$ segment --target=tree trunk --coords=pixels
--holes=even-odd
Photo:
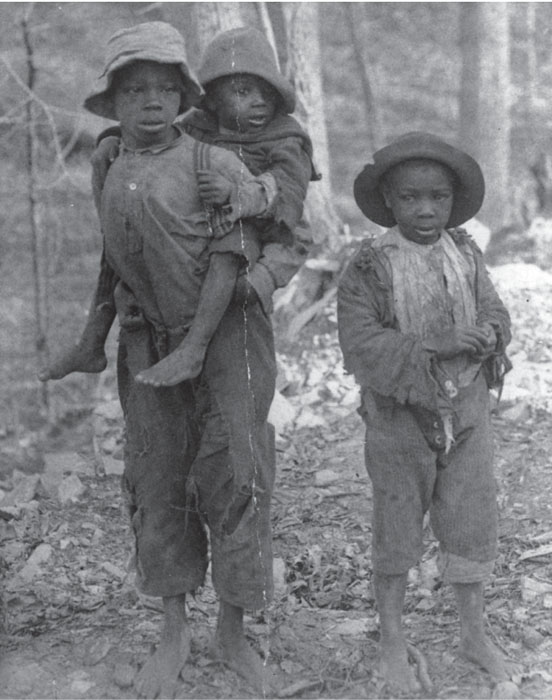
[[[306,2],[297,3],[285,2],[283,6],[287,36],[287,54],[288,60],[286,71],[288,77],[294,85],[296,94],[297,104],[295,116],[309,134],[313,142],[316,165],[322,175],[322,180],[311,185],[306,202],[306,217],[310,224],[315,242],[321,244],[326,250],[339,250],[342,225],[333,205],[332,198],[329,161],[330,163],[322,84],[320,47],[319,43],[318,4]]]
[[[350,35],[354,59],[356,63],[356,71],[361,84],[364,99],[366,128],[370,150],[375,151],[384,145],[380,118],[372,88],[372,82],[370,78],[368,61],[364,58],[363,40],[359,33],[361,22],[357,4],[349,2],[344,4],[344,12]]]
[[[507,223],[509,216],[510,105],[510,73],[509,58],[510,54],[509,15],[507,3],[460,3],[460,39],[462,55],[462,69],[459,114],[459,128],[460,144],[478,160],[486,177],[487,191],[485,202],[478,217],[493,230],[497,230]]]
[[[26,105],[26,151],[27,191],[31,245],[35,326],[35,350],[38,366],[47,366],[49,358],[49,350],[47,337],[48,325],[48,286],[47,282],[48,256],[47,238],[44,234],[40,214],[40,203],[38,193],[38,137],[36,131],[36,108],[32,99],[28,99]],[[30,95],[35,88],[36,70],[33,47],[28,24],[29,15],[32,10],[32,5],[21,20],[22,37],[26,55],[27,77],[26,84]],[[41,402],[44,410],[49,413],[49,389],[47,383],[41,383]]]
[[[526,67],[525,94],[524,96],[527,127],[532,130],[535,120],[534,108],[537,95],[538,65],[536,46],[536,8],[534,2],[529,2],[525,4],[526,24]]]
[[[257,26],[258,20],[255,3],[217,2],[193,2],[194,31],[196,35],[198,55],[202,55],[205,48],[218,32],[246,25]]]

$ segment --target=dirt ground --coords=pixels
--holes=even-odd
[[[3,581],[3,633],[0,664],[0,698],[133,698],[132,676],[156,643],[161,615],[158,601],[137,595],[128,569],[131,540],[119,490],[119,476],[103,472],[91,447],[94,433],[91,415],[59,431],[51,446],[50,466],[78,478],[83,489],[62,503],[42,487],[22,511],[1,510],[0,529]],[[322,426],[288,431],[278,441],[278,475],[273,512],[277,594],[268,615],[247,619],[252,642],[265,654],[279,681],[279,697],[332,698],[391,698],[377,673],[377,620],[371,588],[369,556],[371,497],[362,457],[362,425],[352,406],[349,413]],[[552,576],[551,545],[552,440],[548,416],[527,414],[517,422],[495,415],[501,532],[499,560],[486,596],[489,633],[516,665],[514,679],[524,698],[549,698],[552,688]],[[409,584],[406,621],[409,639],[426,658],[434,685],[421,696],[441,698],[485,698],[502,696],[487,674],[457,657],[458,627],[451,592],[440,585],[434,571],[435,544],[429,531],[427,554]],[[236,676],[211,660],[208,653],[216,612],[215,595],[209,583],[189,605],[195,635],[192,651],[177,698],[224,698],[253,697]],[[29,567],[29,555],[42,552],[34,569]],[[68,463],[71,454],[80,465]],[[4,463],[3,480],[9,477]]]

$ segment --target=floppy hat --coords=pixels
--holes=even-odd
[[[270,44],[261,31],[250,27],[240,27],[219,33],[206,47],[198,74],[200,82],[203,86],[217,78],[242,73],[247,73],[260,77],[269,83],[279,93],[286,113],[292,113],[295,108],[295,94],[292,85],[283,77],[278,68],[274,52]]]
[[[179,68],[184,86],[185,98],[181,100],[179,114],[199,103],[203,91],[187,65],[184,40],[181,34],[171,25],[164,22],[157,21],[140,24],[117,31],[108,41],[107,46],[105,67],[94,89],[84,101],[84,107],[94,114],[117,121],[112,98],[109,94],[114,73],[125,66],[137,61],[151,61],[164,64],[174,64]]]
[[[426,132],[411,132],[401,136],[374,154],[372,163],[368,163],[354,181],[354,195],[357,205],[368,218],[381,226],[390,227],[396,224],[392,211],[386,206],[380,186],[382,176],[392,167],[406,161],[414,159],[426,159],[436,161],[449,167],[456,175],[458,182],[455,188],[451,214],[447,226],[454,227],[464,223],[475,215],[482,205],[485,191],[485,185],[481,168],[472,157],[447,143],[438,137]]]

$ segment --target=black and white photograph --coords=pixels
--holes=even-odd
[[[543,700],[552,696],[552,2],[0,2],[0,699],[72,700],[297,698],[342,699]]]

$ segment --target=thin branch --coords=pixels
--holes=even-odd
[[[27,164],[27,190],[29,205],[29,218],[31,237],[35,322],[35,348],[38,362],[48,361],[48,342],[47,338],[48,318],[48,287],[44,272],[44,264],[41,259],[43,237],[40,223],[39,208],[39,202],[37,194],[37,141],[36,126],[34,116],[34,101],[28,100],[26,106],[27,127],[26,134]],[[27,72],[27,82],[25,87],[28,94],[33,94],[36,76],[36,68],[34,60],[34,54],[28,30],[28,20],[31,10],[27,10],[21,22],[22,36],[26,54]],[[41,388],[42,405],[47,411],[49,407],[49,391],[45,382]]]
[[[64,176],[70,179],[70,174],[65,167],[61,145],[58,138],[55,123],[49,107],[44,101],[40,99],[29,85],[24,82],[13,68],[5,56],[0,56],[0,60],[5,66],[8,72],[16,82],[26,93],[31,101],[35,103],[41,108],[45,115],[51,130],[54,149],[59,167],[63,172]]]

